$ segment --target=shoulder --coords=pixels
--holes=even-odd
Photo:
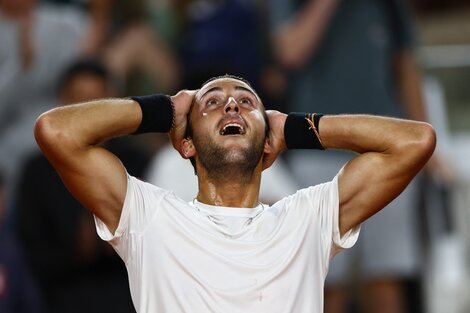
[[[330,181],[326,182],[298,190],[296,193],[286,198],[291,198],[291,202],[292,201],[304,202],[314,204],[312,203],[317,203],[326,197],[334,196],[335,192],[337,193],[338,187],[338,176],[336,176]]]
[[[282,199],[275,203],[272,207],[273,210],[282,210],[288,212],[291,214],[301,214],[303,215],[321,211],[325,208],[328,208],[337,206],[339,198],[338,193],[338,176],[335,176],[331,181],[300,189],[293,194]]]
[[[130,192],[135,192],[143,194],[152,195],[161,197],[170,195],[172,192],[169,190],[164,189],[157,186],[149,182],[143,180],[132,175],[128,174],[128,181],[127,190],[128,196]]]
[[[174,203],[175,205],[179,203],[186,204],[188,202],[175,195],[173,191],[159,187],[153,184],[135,177],[128,174],[128,180],[126,197],[125,201],[129,204],[133,203],[133,204],[150,206],[155,207],[162,207],[165,203],[168,204]]]

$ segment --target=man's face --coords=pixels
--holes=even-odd
[[[235,169],[241,174],[250,174],[259,162],[264,150],[266,137],[265,132],[266,123],[263,113],[264,108],[259,98],[251,87],[240,80],[229,78],[221,78],[210,82],[205,85],[197,92],[190,116],[190,121],[193,131],[192,140],[196,150],[196,159],[210,172],[214,173],[229,174],[230,170]]]

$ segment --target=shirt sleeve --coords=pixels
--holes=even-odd
[[[332,210],[328,210],[327,212],[324,212],[324,218],[328,220],[327,225],[331,224],[332,234],[332,240],[333,246],[330,253],[330,259],[340,251],[343,249],[347,249],[352,247],[357,241],[360,231],[360,225],[347,231],[343,236],[340,235],[339,222],[339,203],[338,180],[338,176],[337,174],[331,183],[327,196],[331,204]]]
[[[340,251],[352,247],[356,242],[360,232],[360,226],[352,229],[347,232],[342,236],[340,235],[339,222],[339,203],[338,176],[337,174],[332,181],[307,188],[299,191],[297,195],[299,201],[297,204],[308,209],[312,227],[317,227],[316,231],[319,235],[321,239],[321,253],[326,269],[330,260]]]
[[[127,187],[127,191],[118,226],[114,234],[107,227],[99,218],[95,216],[96,229],[100,238],[110,243],[126,264],[128,262],[138,247],[135,241],[138,236],[144,232],[147,227],[155,217],[158,211],[159,205],[164,197],[170,192],[140,180],[132,176],[128,175]]]

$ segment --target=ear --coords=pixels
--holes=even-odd
[[[188,159],[196,155],[196,150],[193,143],[191,138],[184,138],[181,142],[181,149],[180,154],[181,154],[183,158]]]
[[[269,154],[273,152],[273,148],[271,144],[271,141],[269,136],[267,136],[264,144],[264,151],[263,149],[264,154]]]
[[[270,137],[267,137],[264,146],[262,162],[262,166],[263,170],[269,168],[276,159],[279,153],[280,152],[276,150]]]

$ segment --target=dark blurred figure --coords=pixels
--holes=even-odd
[[[5,313],[36,313],[43,312],[37,288],[31,277],[31,275],[25,262],[23,253],[11,231],[6,227],[4,222],[6,201],[6,197],[3,174],[0,171],[0,312]]]
[[[82,53],[86,56],[100,57],[108,68],[121,82],[121,87],[125,94],[134,94],[149,93],[158,90],[169,94],[175,91],[179,81],[179,65],[177,59],[161,37],[159,33],[153,30],[148,23],[146,2],[142,0],[86,0],[89,17],[89,22],[82,45]]]
[[[174,5],[177,11],[180,30],[180,38],[179,47],[180,55],[183,65],[183,85],[196,84],[195,88],[199,87],[201,83],[211,77],[228,73],[246,78],[255,85],[255,89],[259,84],[259,74],[261,70],[261,55],[259,51],[260,25],[259,13],[256,1],[234,0],[219,1],[215,0],[201,0],[195,1],[175,0]]]
[[[289,78],[288,97],[291,111],[317,112],[326,114],[359,113],[403,117],[418,120],[426,120],[426,111],[422,97],[420,73],[413,54],[414,42],[412,25],[406,4],[400,0],[333,0],[329,1],[317,0],[271,0],[274,51],[280,64],[285,70]],[[402,313],[407,311],[405,282],[419,280],[422,252],[420,248],[418,207],[419,189],[416,178],[402,194],[385,209],[366,222],[362,228],[363,234],[356,247],[334,259],[327,277],[325,295],[325,313],[341,313],[350,312],[349,291],[361,296],[360,306],[364,312]],[[322,182],[340,169],[352,156],[341,152],[327,155],[313,151],[289,151],[288,157],[293,170],[303,185]],[[429,163],[429,168],[440,175],[444,181],[451,179],[447,165],[439,158],[434,156]],[[348,291],[352,281],[362,282],[360,292],[356,285]],[[419,298],[419,291],[413,295]]]
[[[197,89],[209,78],[228,73],[248,79],[264,100],[268,108],[279,108],[280,104],[276,93],[279,89],[279,84],[283,84],[271,69],[272,59],[267,34],[266,5],[264,1],[254,0],[171,0],[165,5],[154,5],[151,9],[155,11],[164,12],[168,16],[174,17],[167,23],[161,33],[169,33],[170,41],[179,57],[182,69],[180,89]],[[154,13],[155,19],[164,20],[161,14]]]
[[[131,301],[125,267],[121,260],[107,243],[100,240],[96,234],[92,215],[75,200],[64,186],[56,173],[42,154],[38,153],[30,158],[25,165],[17,191],[17,227],[19,238],[25,247],[25,251],[45,297],[49,312],[71,313],[76,312],[98,313],[135,312]],[[64,74],[59,85],[59,104],[64,105],[99,98],[112,96],[111,79],[106,69],[100,63],[90,60],[83,60],[73,64]],[[117,139],[111,143],[110,149],[120,156],[132,175],[141,176],[149,158],[129,139]]]
[[[83,23],[83,16],[74,11],[43,5],[38,0],[0,0],[0,164],[5,170],[7,188],[10,189],[17,174],[18,166],[23,162],[22,158],[32,150],[38,150],[32,135],[35,118],[42,112],[50,108],[55,96],[55,84],[60,74],[77,54],[80,46],[81,30]]]
[[[162,37],[158,30],[153,29],[149,24],[147,4],[146,0],[85,0],[84,2],[89,19],[81,45],[81,54],[88,57],[98,58],[103,62],[116,80],[119,86],[120,96],[136,94],[151,94],[156,90],[168,94],[176,92],[180,82],[180,68],[179,61],[174,52]],[[139,137],[140,146],[151,153],[157,151],[166,138],[160,134],[146,134]]]
[[[431,12],[434,11],[438,11],[442,12],[444,10],[454,9],[460,6],[462,9],[466,9],[470,8],[470,2],[467,0],[411,0],[411,2],[416,9],[420,11],[427,11]]]

